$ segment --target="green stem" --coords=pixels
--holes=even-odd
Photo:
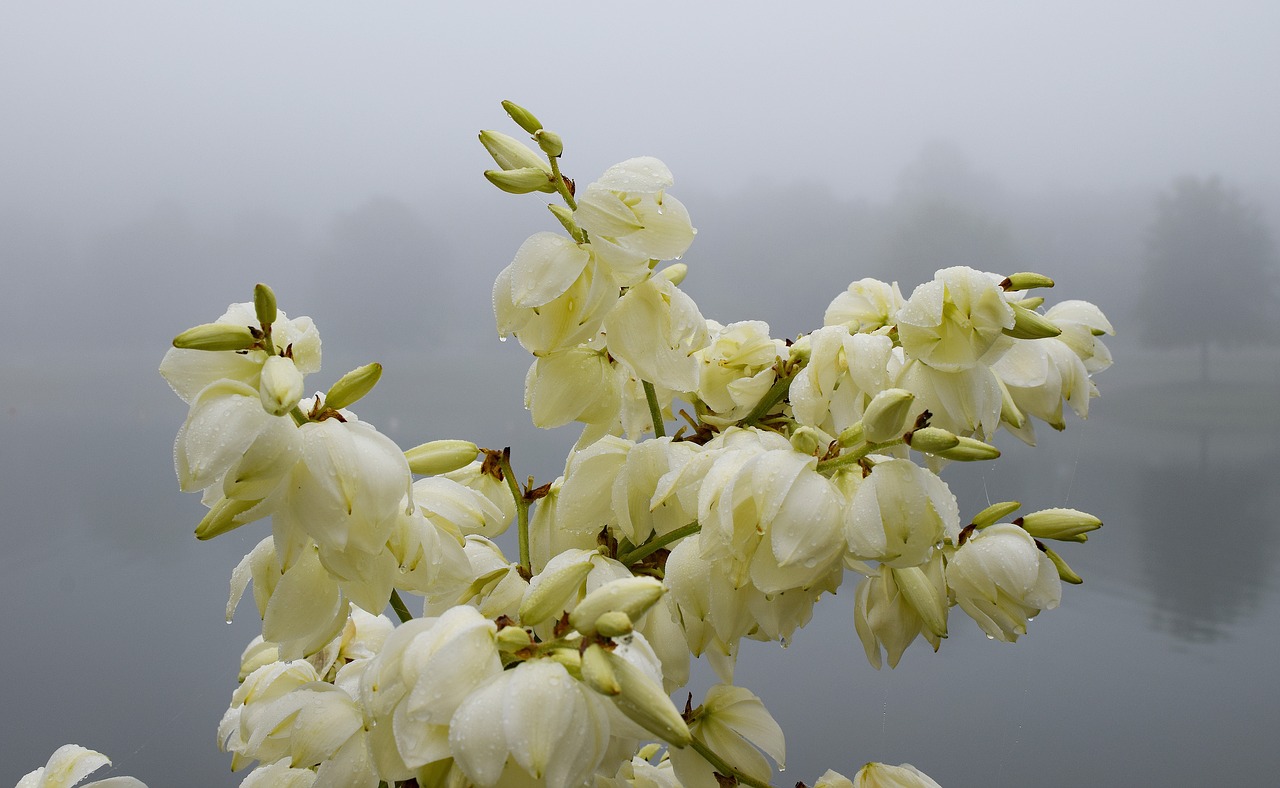
[[[576,211],[576,202],[573,195],[569,191],[567,186],[561,174],[558,162],[558,157],[548,156],[552,172],[554,184],[557,190],[569,208]]]
[[[500,463],[503,474],[514,500],[517,510],[517,519],[519,554],[520,565],[526,576],[532,575],[529,538],[529,502],[521,492],[509,459],[509,453],[504,451]]]
[[[624,553],[620,553],[617,560],[624,565],[629,566],[662,548],[682,538],[698,533],[700,529],[700,523],[695,520],[687,525],[646,542],[638,547]]]
[[[307,423],[309,419],[299,406],[295,405],[290,411],[289,414],[297,427]]]
[[[833,472],[839,469],[856,463],[872,453],[904,443],[903,439],[899,438],[891,441],[875,444],[865,444],[857,448],[830,459],[821,461],[816,465],[816,471],[828,476]]]
[[[751,426],[762,418],[786,396],[791,382],[798,369],[789,374],[779,377],[756,406],[739,422],[743,426]]]
[[[406,623],[414,618],[404,602],[399,595],[397,590],[393,589],[390,596],[390,604],[394,611],[397,615],[401,623]]]
[[[660,438],[665,437],[665,424],[663,420],[654,385],[648,381],[641,381],[645,394],[649,409],[652,422],[654,427],[655,437]]]
[[[756,788],[774,788],[769,783],[760,781],[742,773],[728,764],[703,743],[695,738],[690,741],[690,747],[707,761],[721,775],[734,778],[738,783]]]

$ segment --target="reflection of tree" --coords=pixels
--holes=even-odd
[[[1274,336],[1277,301],[1275,247],[1265,222],[1237,193],[1216,178],[1200,179],[1187,177],[1179,180],[1157,202],[1157,217],[1148,232],[1145,257],[1145,281],[1138,304],[1144,342],[1165,347],[1200,345],[1201,379],[1208,380],[1208,350],[1211,343],[1222,347],[1266,341]]]
[[[1146,585],[1154,592],[1156,624],[1178,638],[1196,642],[1214,641],[1247,610],[1255,606],[1268,577],[1278,524],[1272,488],[1276,456],[1226,461],[1220,453],[1208,462],[1209,434],[1202,430],[1198,465],[1148,467],[1141,472],[1138,492],[1144,537],[1143,565]]]

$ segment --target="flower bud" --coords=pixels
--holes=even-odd
[[[419,475],[432,476],[448,473],[465,467],[475,460],[479,452],[477,445],[469,441],[454,439],[441,439],[422,444],[406,451],[405,455],[411,472]]]
[[[546,171],[535,167],[508,170],[487,170],[482,174],[492,183],[504,192],[515,194],[523,194],[535,192],[554,192],[555,188]]]
[[[1061,508],[1053,508],[1030,513],[1013,522],[1022,526],[1033,538],[1066,541],[1085,541],[1085,534],[1102,526],[1102,521],[1090,514],[1073,509]]]
[[[566,206],[558,204],[548,204],[548,208],[574,240],[579,243],[583,243],[587,240],[584,232],[576,222],[573,217],[573,211]]]
[[[863,422],[860,420],[849,427],[841,431],[837,437],[837,443],[843,448],[848,448],[865,442],[865,430]]]
[[[667,279],[674,285],[679,286],[684,280],[687,275],[688,268],[686,264],[682,263],[673,263],[660,271],[659,275]]]
[[[529,647],[533,642],[529,632],[524,628],[516,626],[505,626],[496,633],[495,642],[500,652],[513,653]]]
[[[480,132],[479,139],[494,160],[502,170],[516,170],[530,168],[539,169],[549,174],[549,165],[536,153],[525,144],[508,135],[498,132],[488,130]]]
[[[546,129],[541,129],[533,135],[541,150],[549,156],[554,158],[562,156],[563,151],[563,141],[559,134]]]
[[[1031,310],[1039,309],[1044,303],[1045,299],[1042,297],[1037,296],[1024,298],[1019,301],[1019,305]]]
[[[558,648],[552,650],[548,656],[554,661],[562,665],[567,669],[573,672],[580,672],[583,659],[577,648]]]
[[[661,686],[628,660],[602,649],[604,655],[613,671],[621,692],[614,697],[614,702],[625,715],[645,729],[677,748],[682,748],[688,745],[692,737],[687,725],[667,694]]]
[[[878,393],[867,406],[862,418],[866,441],[873,443],[881,443],[899,438],[903,433],[904,424],[915,398],[913,393],[905,389],[891,388]]]
[[[279,356],[270,356],[264,363],[260,374],[259,395],[264,409],[273,416],[284,416],[297,405],[303,394],[304,381],[303,376],[292,359]]]
[[[1061,580],[1071,584],[1083,584],[1083,578],[1073,571],[1065,561],[1056,552],[1046,547],[1043,551],[1054,565]]]
[[[796,430],[790,438],[791,446],[799,453],[807,455],[816,455],[821,450],[825,450],[827,443],[821,438],[821,434],[813,428],[808,426],[803,426]]]
[[[1011,304],[1014,313],[1015,321],[1013,328],[1003,329],[1005,335],[1018,339],[1035,339],[1055,337],[1061,335],[1061,329],[1052,322],[1042,315],[1019,304]]]
[[[244,500],[221,498],[210,510],[198,524],[195,530],[195,535],[198,540],[208,540],[259,519],[258,517],[243,518],[242,515],[257,506],[262,500]]]
[[[596,635],[598,619],[607,612],[622,611],[634,622],[644,614],[661,596],[664,590],[662,583],[655,578],[642,576],[619,579],[598,587],[583,598],[570,614],[569,622],[574,629],[584,635]]]
[[[519,612],[521,623],[527,626],[534,626],[561,614],[567,601],[577,590],[585,580],[592,567],[590,560],[564,563],[549,571],[545,569],[538,577],[536,583],[531,583],[520,605]]]
[[[592,689],[601,694],[609,696],[618,696],[622,690],[612,666],[604,648],[599,643],[593,643],[584,650],[581,657],[581,673],[583,681]]]
[[[1000,419],[1015,429],[1019,429],[1025,424],[1025,417],[1015,402],[1007,385],[997,375],[996,379],[1001,395],[1001,402]]]
[[[934,427],[924,427],[907,433],[904,437],[905,442],[912,448],[923,453],[936,453],[954,448],[960,444],[960,438],[953,433],[943,429]]]
[[[987,507],[974,516],[971,522],[976,528],[981,529],[997,523],[1005,517],[1020,508],[1020,503],[1015,501],[995,503]]]
[[[247,326],[238,326],[226,323],[208,323],[188,329],[174,338],[173,343],[174,348],[213,351],[233,351],[252,349],[259,341]]]
[[[375,362],[357,368],[347,373],[331,386],[324,398],[324,406],[335,409],[346,408],[363,397],[376,385],[382,372],[382,366]]]
[[[605,612],[596,621],[596,629],[598,636],[611,638],[622,637],[633,632],[634,625],[630,617],[626,612],[619,610]]]
[[[1001,287],[1006,291],[1022,291],[1037,288],[1052,288],[1055,284],[1054,280],[1044,275],[1032,272],[1019,272],[1006,277],[1001,283]]]
[[[974,438],[959,436],[957,445],[951,448],[932,452],[935,456],[958,461],[980,461],[996,459],[1001,456],[1001,452],[995,447]]]
[[[543,128],[541,122],[530,112],[526,109],[508,100],[505,100],[501,102],[504,109],[508,114],[522,129],[531,134],[535,134]]]
[[[270,287],[259,282],[254,288],[254,302],[255,314],[259,322],[264,326],[268,326],[275,322],[277,315],[277,306],[275,294]]]

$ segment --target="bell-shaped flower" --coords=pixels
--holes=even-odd
[[[682,784],[677,779],[670,759],[664,759],[655,765],[645,758],[648,748],[633,758],[623,763],[613,777],[597,776],[595,784],[601,788],[682,788]]]
[[[263,638],[276,646],[282,658],[293,659],[316,653],[340,633],[347,619],[347,604],[339,584],[321,564],[318,549],[313,543],[306,543],[287,564],[281,561],[272,538],[267,538],[258,544],[233,570],[230,596],[226,613],[229,622],[251,578],[256,606],[263,621]]]
[[[188,416],[178,434],[175,445],[175,462],[181,490],[188,492],[204,489],[222,480],[228,470],[242,461],[250,448],[265,432],[270,434],[258,449],[259,454],[271,446],[291,447],[296,429],[291,420],[274,416],[263,410],[256,390],[239,381],[217,380],[204,389],[192,400]],[[265,472],[272,475],[271,488],[289,466],[287,456],[281,464],[259,470],[255,477],[260,477]]]
[[[824,315],[823,326],[844,326],[851,333],[869,333],[887,325],[892,325],[904,301],[896,283],[891,284],[870,278],[865,278],[851,283],[846,291],[836,296],[829,305]]]
[[[618,420],[623,372],[610,359],[607,352],[580,345],[537,358],[526,375],[525,402],[535,426],[547,430],[576,420],[596,429],[601,435]]]
[[[190,402],[201,391],[215,381],[225,379],[239,381],[258,391],[260,373],[268,356],[263,350],[252,350],[246,353],[170,348],[161,363],[160,373],[183,401]],[[318,332],[309,316],[290,319],[281,311],[272,325],[272,342],[279,350],[292,346],[291,357],[298,371],[304,375],[320,371],[321,345]],[[259,326],[253,303],[230,304],[227,311],[214,322],[238,326]]]
[[[460,532],[448,524],[444,524],[418,506],[412,513],[401,515],[390,537],[387,546],[394,559],[399,571],[394,581],[397,588],[428,595],[439,586],[452,587],[470,581],[470,563],[463,548],[464,543]]]
[[[301,372],[291,358],[272,356],[265,360],[260,375],[259,394],[263,408],[273,416],[285,416],[298,404],[304,394],[304,379]]]
[[[318,777],[317,773],[310,769],[293,768],[286,759],[274,763],[258,766],[251,772],[247,774],[240,784],[240,788],[314,788]]]
[[[612,491],[615,480],[626,461],[628,454],[636,444],[626,439],[613,436],[606,436],[591,444],[573,452],[567,462],[564,476],[556,506],[557,527],[581,534],[598,534],[604,527],[617,524],[612,499]]]
[[[1078,300],[1067,300],[1054,305],[1047,310],[1044,316],[1063,330],[1057,339],[1067,345],[1080,358],[1090,375],[1104,370],[1112,365],[1112,356],[1109,349],[1098,339],[1102,335],[1115,335],[1114,329],[1109,321],[1097,306],[1089,302]]]
[[[370,746],[379,773],[384,780],[404,780],[414,776],[418,767],[451,757],[449,721],[470,694],[504,671],[495,642],[496,625],[472,607],[457,606],[437,618],[420,618],[402,624],[387,638],[379,654],[363,666],[360,676],[360,700],[374,725],[369,730]]]
[[[909,567],[901,570],[881,565],[876,574],[861,579],[855,593],[855,629],[862,643],[869,663],[878,670],[882,666],[881,650],[885,652],[890,668],[895,668],[906,648],[922,633],[936,651],[940,644],[940,630],[945,633],[947,602],[947,593],[943,578],[942,556],[939,551],[924,567]],[[931,621],[927,626],[919,608],[924,608]]]
[[[898,312],[896,319],[900,342],[908,357],[917,359],[937,370],[952,372],[970,368],[978,362],[1014,322],[1014,313],[999,286],[999,277],[961,266],[938,270],[934,279],[917,287]]]
[[[709,690],[690,727],[692,737],[744,774],[763,783],[770,782],[773,771],[762,753],[766,754],[781,768],[785,768],[785,744],[782,730],[758,697],[745,688],[719,683]],[[685,788],[719,788],[712,765],[691,749],[669,751],[677,778]]]
[[[508,266],[497,276],[493,291],[493,304],[500,337],[515,334],[523,347],[531,353],[541,356],[586,342],[597,333],[605,316],[617,303],[620,288],[608,275],[593,266],[586,266],[560,294],[541,304],[518,304],[512,268]],[[538,297],[530,294],[525,300]]]
[[[68,744],[60,747],[52,754],[46,765],[28,773],[19,780],[15,788],[71,788],[91,773],[104,766],[110,765],[111,761],[102,754],[74,744]],[[142,782],[132,777],[113,777],[84,784],[79,788],[147,788]]]
[[[514,784],[518,780],[549,786],[573,786],[586,784],[606,753],[610,735],[609,715],[603,697],[570,676],[564,666],[547,658],[520,663],[514,669],[502,672],[466,696],[458,706],[449,723],[449,749],[456,763],[471,782],[485,788],[499,783]]]
[[[881,763],[871,762],[858,771],[852,782],[852,788],[942,788],[939,784],[915,767],[906,763],[895,766]],[[838,781],[828,781],[829,788],[847,788]],[[826,788],[821,778],[815,788]]]
[[[535,504],[530,522],[530,551],[532,567],[538,573],[556,556],[565,552],[579,549],[594,550],[598,545],[598,532],[575,531],[561,526],[557,515],[559,495],[564,479],[563,475],[551,483],[545,496]]]
[[[708,319],[709,344],[695,354],[699,374],[696,394],[711,412],[701,416],[704,421],[722,427],[729,425],[748,415],[770,389],[777,377],[774,368],[778,358],[787,356],[785,342],[770,337],[768,324],[761,321],[744,321],[724,326]]]
[[[1011,348],[992,365],[992,371],[999,377],[1019,411],[1023,414],[1039,418],[1057,430],[1065,429],[1063,406],[1064,399],[1081,418],[1087,417],[1089,399],[1095,390],[1083,362],[1067,345],[1055,338],[1032,340],[1016,340]],[[1013,429],[1014,433],[1034,444],[1033,434],[1029,423],[1023,425],[1026,433]]]
[[[1061,580],[1054,564],[1023,528],[1007,523],[1000,523],[978,531],[952,555],[946,567],[946,581],[959,605],[991,638],[1011,642],[1026,633],[1027,622],[1041,610],[1056,608],[1061,598]]]
[[[698,657],[707,654],[709,662],[722,682],[732,682],[739,642],[754,626],[747,603],[747,594],[736,588],[726,572],[718,571],[712,562],[701,557],[697,539],[685,539],[676,544],[667,557],[664,582],[669,592],[668,597],[674,602],[691,654]]]
[[[652,535],[662,536],[692,523],[697,517],[697,480],[682,472],[700,448],[693,443],[665,438],[646,440],[632,447],[612,484],[612,506],[620,533],[635,545],[640,545]]]
[[[577,208],[574,213],[574,220],[593,237],[601,237],[645,259],[667,260],[680,258],[692,242],[696,232],[692,227],[688,212],[679,201],[664,192],[675,182],[669,170],[658,158],[638,157],[614,165],[577,197]]]
[[[412,496],[414,505],[435,523],[447,523],[449,529],[463,535],[474,534],[492,538],[506,531],[511,522],[502,508],[483,493],[446,476],[433,476],[416,480],[412,486]],[[504,489],[506,501],[511,499],[509,491]]]
[[[465,538],[463,549],[469,565],[469,572],[455,585],[438,581],[427,595],[424,609],[427,616],[440,615],[457,605],[464,604],[474,605],[486,618],[492,619],[505,615],[517,620],[521,603],[528,588],[528,581],[521,575],[519,565],[508,560],[497,545],[483,537],[471,535]]]
[[[801,424],[813,427],[834,435],[860,420],[870,399],[890,385],[889,370],[892,360],[893,341],[884,335],[850,334],[843,326],[829,326],[817,330],[807,337],[809,349],[809,361],[790,383],[789,397],[796,420]]]
[[[998,378],[986,364],[976,364],[968,368],[953,372],[941,371],[915,360],[906,363],[897,375],[895,385],[910,391],[915,395],[914,411],[918,413],[928,410],[932,415],[930,424],[960,435],[988,438],[999,428],[1002,406],[1002,394]]]
[[[605,319],[604,328],[610,354],[628,364],[639,379],[679,392],[691,392],[696,389],[698,380],[698,363],[693,355],[707,345],[708,338],[706,322],[692,299],[681,291],[666,277],[659,275],[628,289]]]
[[[892,567],[918,566],[928,561],[936,545],[946,539],[957,540],[960,529],[958,504],[947,485],[935,474],[907,460],[891,459],[876,464],[854,492],[845,515],[844,530],[849,550],[856,559],[875,560]]]
[[[516,506],[509,487],[504,478],[500,479],[485,470],[484,463],[478,460],[442,476],[458,483],[484,496],[500,513],[497,522],[492,520],[492,510],[481,505],[486,517],[486,524],[482,530],[486,532],[503,533],[516,516]],[[430,505],[425,505],[429,513],[433,511]]]

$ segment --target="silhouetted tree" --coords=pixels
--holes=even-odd
[[[1201,380],[1208,380],[1209,345],[1226,347],[1267,342],[1275,337],[1277,298],[1275,285],[1277,270],[1276,250],[1267,225],[1256,210],[1216,177],[1205,179],[1186,177],[1175,181],[1170,190],[1158,199],[1156,216],[1146,239],[1144,280],[1138,308],[1143,341],[1159,347],[1200,346]]]

